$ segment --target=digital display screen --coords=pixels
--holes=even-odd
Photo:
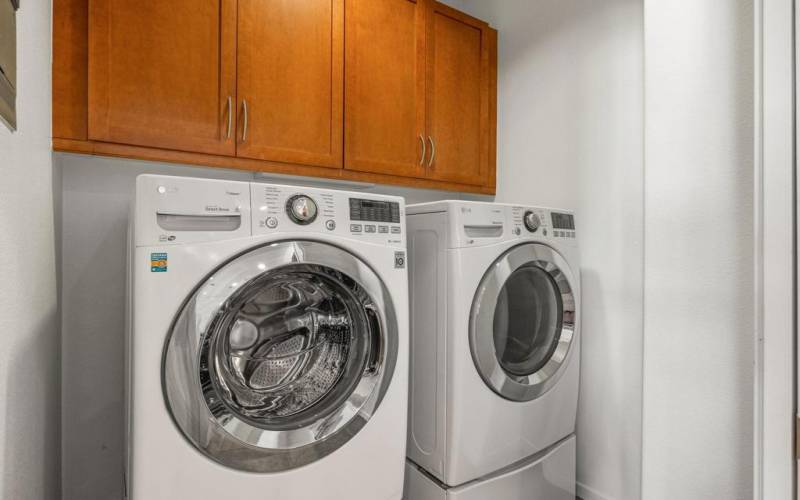
[[[574,216],[570,214],[566,214],[553,212],[551,215],[553,229],[558,229],[575,230]]]
[[[400,218],[399,203],[373,200],[351,198],[349,201],[350,205],[350,218],[354,221],[361,221],[391,223],[400,223]]]

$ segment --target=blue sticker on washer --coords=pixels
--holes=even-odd
[[[151,265],[151,272],[167,272],[168,264],[168,257],[167,253],[151,253],[151,259],[150,257]]]

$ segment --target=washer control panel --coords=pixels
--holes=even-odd
[[[541,221],[539,217],[536,213],[531,210],[527,210],[523,216],[523,222],[526,228],[529,232],[534,233],[538,230],[541,225]]]
[[[299,195],[294,195],[287,200],[286,209],[287,214],[292,221],[301,225],[307,225],[313,222],[317,216],[318,208],[315,201],[311,197],[301,194]]]
[[[350,216],[351,220],[359,221],[394,224],[399,224],[400,220],[400,206],[398,202],[394,201],[365,199],[359,198],[350,198],[349,202]]]
[[[273,234],[279,232],[314,232],[366,240],[381,244],[405,246],[405,208],[402,198],[392,196],[372,195],[314,188],[252,183],[251,188],[253,234]]]

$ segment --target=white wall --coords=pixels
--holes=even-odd
[[[18,132],[12,134],[0,123],[0,339],[0,498],[12,500],[58,499],[59,485],[59,353],[53,185],[50,146],[50,1],[24,2],[18,14]]]
[[[581,388],[578,423],[578,494],[586,500],[634,500],[640,498],[643,244],[643,17],[641,0],[537,0],[505,0],[501,2],[466,0],[465,5],[476,16],[489,20],[499,31],[499,63],[498,200],[546,205],[576,209],[582,259],[583,341]]]
[[[749,499],[752,495],[753,387],[753,132],[753,1],[680,0],[664,1],[645,0],[646,103],[646,226],[644,393],[644,499],[651,500]]]

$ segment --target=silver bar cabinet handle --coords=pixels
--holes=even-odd
[[[227,114],[228,112],[227,121],[227,128],[226,139],[230,139],[232,132],[233,108],[233,100],[231,96],[228,96],[227,101]]]
[[[243,99],[243,124],[242,143],[246,142],[247,137],[248,123],[248,109],[246,99]]]
[[[424,167],[424,163],[426,155],[426,143],[424,138],[422,134],[418,135],[422,146],[422,151],[420,160],[419,165]]]
[[[436,150],[435,143],[431,136],[428,136],[431,146],[431,154],[430,159],[428,163],[428,167],[432,167],[435,158],[436,152]]]

